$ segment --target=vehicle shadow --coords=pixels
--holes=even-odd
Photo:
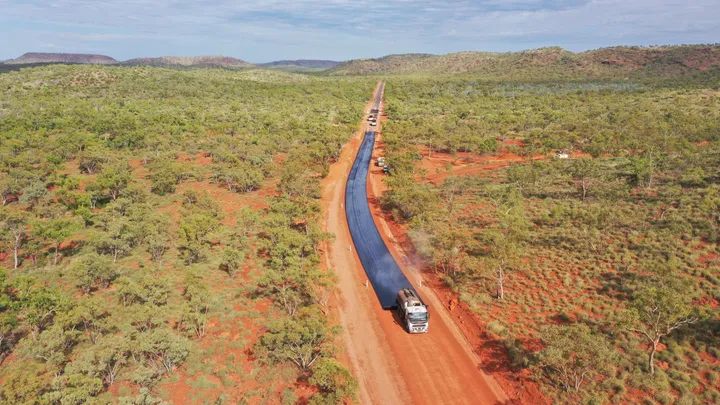
[[[406,333],[408,333],[401,319],[400,318],[398,310],[394,309],[393,310],[389,310],[389,312],[391,312],[394,324],[395,324],[400,328]]]

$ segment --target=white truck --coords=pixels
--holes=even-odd
[[[397,308],[400,319],[408,333],[414,334],[417,333],[427,333],[429,325],[429,313],[426,305],[424,305],[414,291],[406,288],[398,291],[396,300]]]

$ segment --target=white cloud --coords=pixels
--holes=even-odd
[[[720,36],[720,0],[447,0],[371,0],[361,1],[339,0],[259,0],[253,1],[215,0],[0,0],[0,58],[11,57],[52,41],[63,49],[102,51],[118,58],[170,54],[224,54],[259,61],[272,59],[305,57],[342,59],[405,52],[449,52],[463,50],[515,50],[548,45],[558,45],[578,50],[604,45],[715,42]]]

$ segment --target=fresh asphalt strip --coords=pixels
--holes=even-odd
[[[384,242],[373,220],[367,197],[366,182],[375,139],[375,131],[367,131],[352,168],[347,182],[345,200],[346,214],[349,228],[356,251],[383,309],[392,309],[396,307],[396,300],[397,292],[404,288],[415,290],[394,259]]]

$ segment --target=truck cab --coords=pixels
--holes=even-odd
[[[417,333],[427,333],[429,329],[429,313],[426,306],[418,297],[414,290],[406,288],[399,291],[397,295],[396,301],[398,312],[400,319],[408,333],[414,334]]]

